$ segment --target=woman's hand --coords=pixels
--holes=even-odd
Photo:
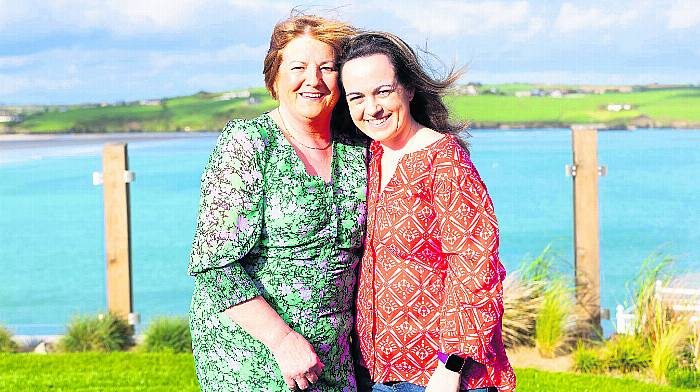
[[[277,344],[270,348],[277,362],[285,382],[289,388],[293,390],[298,386],[299,389],[304,390],[317,381],[324,366],[307,340],[295,331],[290,330]]]
[[[292,330],[260,295],[247,301],[234,305],[223,312],[247,332],[267,346],[275,358],[285,382],[290,389],[296,389],[297,385],[302,391],[317,381],[324,366],[319,359],[311,345],[303,336]]]
[[[443,363],[438,362],[438,366],[430,378],[425,390],[425,392],[455,392],[459,391],[461,375],[460,373],[454,372],[446,369]]]

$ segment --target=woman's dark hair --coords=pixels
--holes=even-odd
[[[386,32],[364,32],[353,37],[346,44],[340,56],[338,66],[341,71],[340,81],[342,87],[342,68],[344,64],[351,60],[378,54],[386,55],[393,66],[397,81],[404,87],[415,92],[410,104],[410,114],[420,124],[442,133],[449,133],[455,135],[462,146],[468,151],[468,144],[459,137],[459,133],[466,127],[462,124],[454,124],[449,121],[449,112],[442,98],[459,78],[463,74],[463,70],[452,68],[444,78],[435,78],[428,74],[412,48],[396,35]]]

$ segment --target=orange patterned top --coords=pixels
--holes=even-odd
[[[491,199],[467,152],[458,143],[454,136],[447,135],[425,148],[405,155],[398,164],[395,174],[380,193],[382,145],[376,141],[372,143],[368,185],[368,213],[365,252],[361,263],[357,304],[357,329],[361,353],[360,363],[368,368],[374,382],[405,381],[425,386],[438,363],[437,351],[471,358],[476,361],[462,377],[462,389],[494,386],[503,392],[515,389],[515,376],[502,343],[501,328],[503,310],[502,287],[505,271],[498,257],[498,228]]]

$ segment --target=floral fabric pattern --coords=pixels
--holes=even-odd
[[[353,294],[357,266],[361,255],[366,216],[366,178],[367,150],[364,142],[333,136],[332,182],[326,183],[322,178],[307,174],[304,164],[269,115],[264,114],[254,120],[232,120],[224,128],[202,177],[199,217],[188,270],[196,279],[189,316],[196,370],[202,391],[282,391],[287,389],[274,358],[267,348],[221,312],[231,306],[261,295],[292,328],[308,340],[325,366],[318,382],[308,391],[356,391],[349,337],[353,327]]]
[[[503,392],[515,389],[515,375],[509,363],[501,338],[501,324],[503,312],[502,281],[505,277],[505,270],[498,257],[498,227],[492,203],[485,186],[466,152],[451,135],[447,135],[425,148],[405,155],[384,190],[380,192],[382,146],[376,142],[372,142],[368,189],[368,216],[366,249],[361,263],[357,304],[357,329],[362,357],[360,362],[369,370],[374,382],[403,381],[425,386],[438,363],[437,353],[457,354],[477,361],[462,376],[462,389],[470,389],[494,386]]]

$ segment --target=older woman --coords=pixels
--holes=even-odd
[[[332,111],[340,99],[336,58],[341,46],[354,31],[348,24],[311,16],[296,16],[275,25],[264,67],[266,85],[280,107],[251,120],[234,120],[227,124],[218,140],[202,178],[200,210],[189,269],[195,280],[190,319],[196,369],[201,389],[207,391],[278,391],[297,388],[318,391],[355,391],[352,359],[349,353],[349,337],[353,324],[353,291],[364,231],[366,182],[366,145],[331,127]]]
[[[366,368],[373,383],[373,391],[429,391],[436,392],[510,390],[515,389],[515,378],[501,339],[503,267],[498,258],[498,229],[492,202],[464,144],[453,133],[458,131],[448,123],[448,112],[440,97],[460,74],[452,73],[444,80],[435,80],[424,71],[410,47],[390,33],[364,33],[350,40],[341,59],[341,78],[352,118],[356,126],[372,139],[368,186],[368,217],[364,256],[361,262],[357,303],[357,329],[361,353],[360,364]]]

